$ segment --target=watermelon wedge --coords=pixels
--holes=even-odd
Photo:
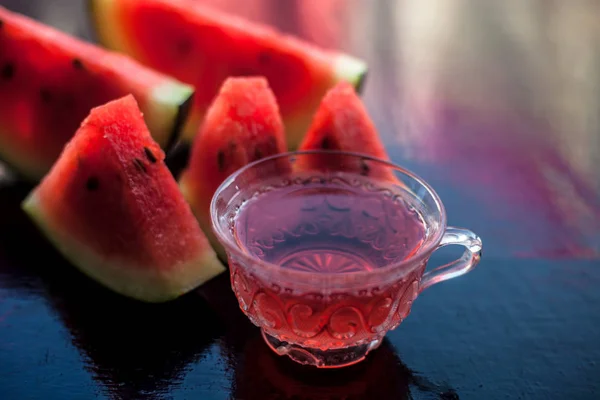
[[[28,180],[37,181],[46,174],[91,108],[132,93],[139,103],[151,133],[159,145],[166,148],[175,140],[186,117],[194,88],[151,70],[128,57],[113,53],[77,39],[33,20],[0,7],[0,156]]]
[[[46,236],[68,260],[87,275],[116,292],[145,302],[162,302],[176,298],[224,271],[224,266],[220,263],[179,190],[177,183],[164,163],[164,153],[150,135],[134,97],[129,95],[92,110],[48,174],[23,202],[23,208]]]
[[[196,87],[193,112],[184,131],[184,137],[189,141],[195,135],[208,107],[225,79],[230,76],[265,76],[276,96],[286,129],[288,146],[292,149],[297,148],[323,95],[338,81],[347,81],[357,88],[361,87],[367,71],[367,66],[363,61],[343,53],[323,49],[296,38],[283,34],[263,25],[208,8],[196,2],[181,0],[90,0],[92,16],[99,41],[106,47],[126,53],[143,63]]]
[[[180,187],[198,220],[214,247],[223,259],[225,255],[223,249],[214,235],[212,230],[209,209],[212,198],[219,185],[232,173],[251,162],[286,151],[284,128],[275,97],[265,78],[260,77],[226,78],[218,95],[210,107],[200,131],[194,140],[188,167],[182,174],[180,180]]]
[[[326,93],[314,117],[312,123],[301,144],[299,151],[321,150],[342,151],[362,154],[389,161],[389,156],[386,151],[375,126],[366,108],[353,87],[345,82],[340,82]],[[339,156],[331,155],[327,157],[318,156],[305,158],[313,165],[304,167],[326,168],[328,165],[338,170],[340,163],[348,164],[350,158]],[[373,177],[378,176],[387,179],[393,177],[387,168],[379,168],[375,172],[373,163],[360,162],[360,165],[347,166],[354,172]]]

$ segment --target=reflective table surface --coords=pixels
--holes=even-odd
[[[177,301],[162,305],[144,305],[116,296],[83,277],[56,253],[20,211],[19,203],[32,187],[16,180],[7,168],[0,166],[0,399],[596,399],[600,398],[600,94],[600,3],[582,0],[563,1],[397,0],[204,0],[215,5],[273,25],[325,46],[338,48],[366,59],[371,67],[363,97],[395,162],[414,171],[436,187],[448,211],[450,224],[472,228],[484,241],[483,261],[473,272],[424,292],[415,303],[411,314],[365,362],[343,370],[325,371],[302,367],[272,353],[239,309],[225,274]],[[0,0],[0,4],[86,39],[93,40],[82,0]],[[430,264],[437,265],[456,257],[458,248],[437,252]]]

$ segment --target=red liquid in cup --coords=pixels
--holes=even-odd
[[[361,178],[349,179],[295,179],[293,183],[258,195],[241,206],[233,223],[234,234],[240,248],[254,257],[286,269],[311,273],[316,275],[337,274],[343,280],[343,275],[361,271],[374,271],[409,258],[420,249],[427,237],[427,226],[412,196],[400,189],[390,190],[376,187]],[[366,280],[351,288],[336,284],[328,287],[300,284],[292,279],[282,280],[275,274],[252,273],[238,265],[234,257],[230,261],[233,288],[245,313],[268,334],[282,341],[289,341],[308,347],[324,350],[360,345],[382,337],[385,331],[399,324],[408,314],[418,291],[419,281],[425,267],[425,259],[417,268],[397,274],[397,279],[390,281]],[[262,268],[257,260],[257,269]]]

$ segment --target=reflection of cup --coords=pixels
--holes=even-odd
[[[380,345],[387,331],[396,328],[409,313],[412,303],[422,290],[436,283],[462,275],[478,264],[481,254],[481,241],[476,235],[465,229],[447,227],[445,211],[440,199],[430,186],[412,173],[385,161],[356,154],[324,151],[317,152],[291,153],[270,157],[249,165],[230,176],[216,192],[211,205],[211,215],[215,232],[228,253],[232,286],[241,308],[253,323],[261,328],[265,341],[278,354],[287,355],[298,362],[325,368],[346,366],[362,361],[369,352]],[[271,262],[263,256],[241,243],[236,220],[248,200],[297,184],[304,190],[324,190],[328,197],[332,191],[353,193],[357,187],[378,195],[385,204],[379,217],[372,219],[388,227],[395,216],[406,214],[406,202],[410,197],[410,205],[420,217],[426,233],[420,245],[404,257],[389,261],[387,256],[395,234],[404,234],[400,228],[386,235],[378,249],[386,255],[376,268],[341,270],[322,269],[308,271]],[[306,221],[305,208],[292,208],[280,212],[273,202],[272,209],[260,212],[260,219],[271,217],[271,222],[259,228],[266,229],[270,223],[276,229],[285,219],[319,228],[303,228],[305,233],[311,230],[332,235],[329,227],[318,222]],[[466,250],[460,259],[424,274],[427,261],[435,249],[451,244],[464,246]],[[346,216],[365,214],[361,196],[359,201],[349,197],[349,205],[329,203],[329,210],[344,210]],[[285,235],[302,235],[283,226],[280,238],[270,240],[262,249],[272,249],[287,240]],[[321,260],[339,259],[338,254],[327,248],[327,254],[318,253]],[[336,230],[336,235],[359,240],[359,233]],[[349,227],[352,232],[364,230],[364,226],[350,218]],[[341,258],[354,266],[361,263],[345,252]],[[300,190],[292,196],[286,195],[286,201],[299,197]],[[330,214],[325,214],[327,221],[336,220]],[[302,249],[303,255],[314,250]]]
[[[284,358],[277,357],[262,343],[259,336],[255,335],[247,342],[236,359],[240,362],[235,364],[235,374],[232,397],[246,400],[295,399],[327,400],[338,399],[390,399],[399,400],[411,398],[411,395],[419,394],[451,399],[458,398],[454,390],[433,383],[422,377],[416,375],[399,359],[390,343],[384,339],[379,349],[375,351],[363,362],[344,369],[317,370],[307,369]]]
[[[247,343],[243,351],[243,364],[237,367],[235,380],[233,397],[247,400],[256,399],[266,400],[271,399],[359,399],[365,398],[378,399],[392,399],[399,400],[408,398],[412,376],[411,372],[400,362],[387,340],[363,363],[340,370],[317,371],[305,368],[284,358],[277,357],[262,343],[260,337],[256,336]]]

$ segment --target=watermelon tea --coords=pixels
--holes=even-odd
[[[353,364],[363,359],[369,351],[379,346],[386,332],[396,327],[408,316],[412,303],[420,291],[431,284],[466,273],[479,262],[481,241],[470,231],[446,227],[443,208],[435,192],[416,176],[384,161],[349,153],[316,151],[279,155],[256,162],[235,173],[217,190],[211,208],[214,230],[228,253],[232,287],[242,310],[262,331],[267,344],[277,353],[284,354],[301,363],[322,367],[339,367]],[[462,259],[425,274],[426,263],[434,249],[447,244],[461,244],[467,249]]]

